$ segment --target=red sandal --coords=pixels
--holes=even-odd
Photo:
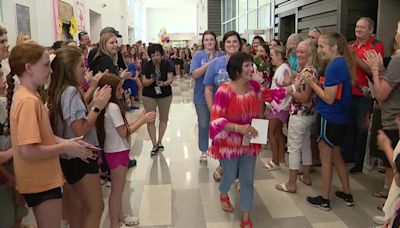
[[[229,196],[224,196],[226,197],[220,197],[221,208],[224,212],[233,213],[234,211],[234,209],[230,201]]]
[[[243,228],[252,228],[253,226],[251,221],[249,220],[245,221],[241,221],[240,227]]]

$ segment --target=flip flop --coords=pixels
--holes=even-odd
[[[380,191],[382,192],[376,192],[372,193],[372,197],[373,196],[377,198],[381,198],[386,199],[388,196],[386,192]]]
[[[303,175],[300,175],[298,178],[298,180],[302,182],[304,184],[308,186],[311,186],[312,184],[312,182],[311,181],[307,181],[303,179]]]
[[[277,184],[275,187],[277,190],[290,193],[296,193],[296,190],[292,191],[294,190],[288,190],[285,183],[281,183],[283,184]]]
[[[270,171],[276,170],[281,168],[281,167],[277,165],[276,165],[272,160],[268,162],[264,165],[264,169]]]

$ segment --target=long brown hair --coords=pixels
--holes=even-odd
[[[217,37],[215,33],[213,31],[209,30],[205,31],[202,35],[202,42],[200,46],[200,49],[198,50],[204,50],[204,40],[206,35],[212,35],[214,38],[215,42],[214,51],[218,51],[219,50],[218,45]]]
[[[116,92],[118,87],[121,83],[122,81],[120,77],[116,75],[112,74],[104,74],[97,85],[101,88],[106,85],[109,85],[112,89],[111,93],[111,97],[109,101],[118,105],[120,109],[124,122],[127,128],[127,135],[129,135],[129,126],[126,117],[123,102],[116,97]],[[102,149],[104,147],[105,137],[105,130],[104,126],[105,114],[106,107],[100,113],[96,120],[96,124],[97,134],[100,145]]]
[[[61,103],[62,94],[68,86],[72,86],[76,88],[83,102],[84,102],[83,95],[80,89],[80,82],[74,72],[77,66],[82,63],[82,51],[78,47],[70,46],[65,46],[56,51],[55,54],[56,56],[52,62],[51,65],[53,72],[51,76],[51,81],[49,87],[47,91],[48,98],[47,103],[49,110],[49,116],[52,127],[54,132],[58,132],[58,121],[62,121],[64,127],[64,123],[63,119]]]
[[[128,50],[129,57],[131,58],[133,57],[135,59],[139,59],[139,52],[137,47],[135,46],[137,45],[132,45]],[[134,49],[135,49],[135,55],[133,56],[132,57],[131,50]]]
[[[12,102],[12,98],[14,93],[15,81],[13,77],[15,75],[21,77],[25,71],[25,65],[29,63],[34,64],[38,62],[41,58],[43,54],[46,50],[43,46],[33,43],[22,43],[24,44],[17,45],[12,49],[9,58],[9,62],[11,70],[9,74],[6,76],[7,86],[7,112],[8,116],[7,121],[9,125],[10,118],[9,120],[11,106]]]
[[[354,83],[356,78],[356,63],[355,56],[350,52],[346,38],[342,35],[335,32],[329,32],[331,33],[322,34],[320,38],[320,39],[324,39],[327,40],[329,46],[332,47],[336,45],[338,54],[342,55],[345,59],[346,63],[348,67],[351,78],[350,78],[353,84]]]

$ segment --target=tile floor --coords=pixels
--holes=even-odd
[[[141,222],[138,227],[149,228],[228,228],[239,227],[240,213],[227,214],[220,210],[218,184],[213,181],[212,174],[218,164],[216,160],[209,159],[207,166],[200,166],[199,161],[199,151],[197,145],[197,117],[192,101],[193,81],[188,79],[176,79],[173,85],[174,98],[170,111],[170,120],[163,142],[166,150],[154,158],[150,158],[150,151],[152,146],[145,127],[140,128],[132,137],[132,152],[131,156],[136,158],[138,162],[137,167],[129,171],[124,196],[125,200],[124,205],[127,212],[135,215],[139,215]],[[305,200],[306,196],[317,194],[320,188],[319,171],[312,174],[313,185],[309,187],[299,183],[297,194],[288,194],[275,190],[274,185],[286,181],[288,173],[287,169],[268,172],[261,167],[271,154],[266,149],[257,159],[254,189],[254,204],[251,216],[255,227],[288,228],[297,227],[306,228],[310,227],[319,228],[326,228],[330,227],[339,228],[357,228],[374,227],[372,216],[379,214],[376,207],[382,200],[371,197],[371,192],[378,190],[383,186],[383,175],[375,172],[368,175],[362,174],[352,175],[350,179],[355,202],[355,207],[347,207],[340,201],[332,197],[332,211],[327,212],[308,206]],[[103,187],[105,209],[102,220],[101,228],[108,228],[108,208],[107,203],[109,191],[108,187]],[[238,208],[238,193],[233,187],[230,193],[234,206]],[[340,185],[335,175],[333,190],[338,189]],[[128,115],[129,119],[133,119],[141,111],[136,111]],[[33,223],[34,219],[31,213],[24,221]]]

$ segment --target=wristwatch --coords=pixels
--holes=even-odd
[[[98,108],[97,107],[93,107],[92,110],[97,113],[99,113],[101,110]]]

